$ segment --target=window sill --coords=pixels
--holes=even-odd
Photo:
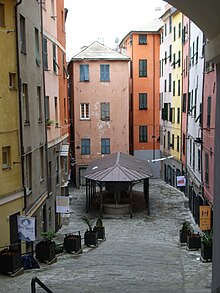
[[[44,177],[42,178],[40,178],[40,182],[41,184],[44,180]]]
[[[32,194],[32,190],[29,190],[26,194],[26,196],[30,196]]]
[[[11,170],[11,166],[6,166],[8,167],[2,167],[3,172],[4,171],[9,170]]]

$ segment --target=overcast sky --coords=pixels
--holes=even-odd
[[[67,50],[67,58],[68,60],[73,56],[79,52],[82,46],[89,45],[96,40],[103,40],[105,45],[111,48],[115,48],[115,41],[117,37],[120,42],[125,35],[131,30],[139,26],[152,19],[158,18],[164,11],[165,2],[161,0],[131,0],[133,1],[125,0],[64,0],[65,6],[68,10],[68,14],[66,24]],[[161,7],[161,12],[155,12],[155,8]]]

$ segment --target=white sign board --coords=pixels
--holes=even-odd
[[[186,186],[186,180],[185,176],[177,176],[177,187]]]
[[[37,220],[33,217],[17,216],[18,232],[18,236],[20,240],[23,240],[29,242],[34,241],[36,240],[35,235],[35,220]]]
[[[57,196],[56,199],[56,212],[59,213],[65,213],[63,214],[69,213],[69,197],[65,196]]]

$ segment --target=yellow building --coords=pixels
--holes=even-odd
[[[16,1],[10,0],[0,0],[0,83],[0,164],[0,243],[0,247],[6,246],[18,242],[17,227],[17,215],[22,214],[24,206],[24,196],[22,184],[22,168],[20,152],[19,109],[18,84],[16,51],[15,8]]]
[[[177,10],[173,15],[172,20],[173,29],[172,30],[173,33],[172,38],[172,52],[173,56],[172,68],[173,66],[172,73],[172,83],[173,81],[172,90],[172,123],[171,140],[170,142],[172,147],[171,149],[171,153],[176,161],[180,161],[181,148],[181,107],[182,85],[182,13]]]

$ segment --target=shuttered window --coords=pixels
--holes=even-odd
[[[110,68],[109,64],[101,64],[100,67],[100,81],[110,81]]]
[[[89,81],[89,65],[87,64],[81,64],[80,67],[80,81],[83,82]]]

